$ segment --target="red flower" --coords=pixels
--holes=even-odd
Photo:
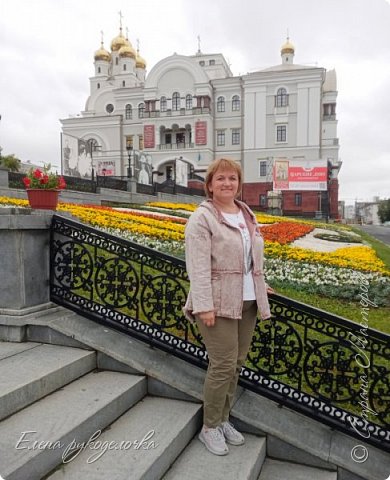
[[[31,184],[31,182],[30,178],[26,177],[23,177],[23,182],[26,188],[29,188]]]
[[[39,179],[41,179],[43,174],[42,174],[41,170],[37,169],[33,172],[33,174],[34,178]]]
[[[56,186],[60,189],[65,189],[66,185],[65,179],[64,179],[63,176],[59,177],[58,182],[58,186]]]
[[[40,179],[40,184],[44,185],[48,183],[49,179],[48,175],[43,175]]]

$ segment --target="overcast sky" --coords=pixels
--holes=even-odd
[[[174,53],[189,55],[196,53],[198,34],[201,39],[201,50],[205,53],[223,53],[230,63],[234,76],[281,63],[280,48],[286,39],[287,29],[295,49],[295,63],[336,69],[338,82],[337,118],[342,168],[339,177],[341,199],[351,203],[355,200],[370,200],[377,195],[385,199],[390,195],[390,0],[195,0],[129,0],[125,1],[115,0],[0,0],[0,144],[4,155],[13,153],[21,159],[60,165],[60,119],[83,111],[89,92],[89,77],[94,74],[93,55],[100,45],[100,30],[104,32],[105,47],[109,49],[111,41],[119,32],[119,10],[123,12],[123,26],[129,28],[129,38],[135,48],[137,37],[140,41],[140,53],[146,59],[148,71],[161,59]]]

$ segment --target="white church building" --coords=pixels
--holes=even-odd
[[[94,55],[94,74],[90,79],[90,93],[84,110],[78,115],[62,120],[62,168],[64,174],[85,177],[96,175],[133,176],[140,183],[166,182],[170,180],[182,186],[191,185],[194,174],[201,177],[210,162],[215,158],[228,157],[238,161],[242,166],[244,178],[242,199],[252,206],[266,210],[276,198],[284,213],[310,216],[327,208],[330,216],[337,217],[338,189],[337,175],[340,168],[336,112],[337,86],[335,71],[313,66],[294,64],[295,49],[288,39],[281,47],[281,62],[275,66],[235,77],[222,53],[207,54],[200,51],[190,56],[174,54],[161,60],[146,74],[146,62],[119,29],[119,35],[112,40],[109,51],[104,48],[103,41]],[[292,164],[327,167],[326,190],[275,190],[274,166],[277,159],[286,159]]]

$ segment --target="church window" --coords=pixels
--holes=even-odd
[[[186,109],[188,110],[192,109],[192,95],[188,94],[187,96],[186,94]]]
[[[232,132],[232,145],[239,145],[240,143],[240,129],[233,129]]]
[[[225,112],[225,101],[224,97],[220,96],[217,100],[217,112]]]
[[[276,142],[286,142],[287,140],[287,125],[277,125],[276,132]]]
[[[232,111],[239,111],[240,109],[240,99],[238,95],[234,95],[232,99]]]
[[[178,92],[174,92],[172,96],[172,110],[176,111],[180,109],[180,95]]]
[[[107,104],[106,107],[106,112],[110,114],[114,111],[114,107],[113,104]]]
[[[167,108],[167,100],[165,96],[162,96],[160,99],[160,111],[162,112],[166,112]]]
[[[139,104],[138,109],[138,118],[144,118],[144,115],[145,107],[144,103],[140,103],[142,104]]]
[[[132,105],[128,104],[127,104],[125,108],[125,118],[128,119],[132,119]]]
[[[336,117],[336,103],[328,103],[323,105],[323,116],[324,120],[334,120]]]
[[[224,146],[225,144],[225,131],[223,130],[217,130],[217,146]]]
[[[260,169],[259,171],[259,175],[262,177],[267,176],[267,161],[260,161],[259,164]]]
[[[278,107],[283,107],[288,106],[288,97],[287,90],[284,88],[279,88],[275,97],[275,106]]]

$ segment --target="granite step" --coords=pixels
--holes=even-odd
[[[258,480],[337,480],[337,472],[317,468],[273,459],[267,458],[264,463]]]
[[[147,381],[145,377],[114,372],[91,372],[65,386],[3,420],[0,424],[0,475],[7,480],[39,480],[63,462],[63,454],[74,442],[78,444],[86,442],[98,431],[105,428],[146,395],[147,389]]]
[[[46,480],[72,480],[76,479],[91,480],[104,480],[108,478],[118,480],[160,480],[164,474],[200,428],[201,420],[201,405],[180,400],[147,396],[110,426],[98,439],[104,444],[111,445],[112,449],[106,451],[102,448],[94,450],[87,448],[71,461],[58,467],[54,473],[48,476]],[[187,477],[187,468],[181,471],[181,478]]]
[[[62,347],[31,342],[22,343],[0,342],[0,420],[5,418],[51,393],[63,386],[86,374],[96,368],[96,353],[78,348]]]
[[[203,480],[207,478],[226,480],[256,480],[261,469],[266,453],[266,441],[265,437],[259,437],[249,434],[245,434],[245,445],[241,446],[236,446],[228,445],[229,449],[229,454],[225,456],[216,456],[207,451],[204,445],[200,442],[196,436],[182,454],[163,478],[163,480],[181,480],[184,478],[187,480]]]

